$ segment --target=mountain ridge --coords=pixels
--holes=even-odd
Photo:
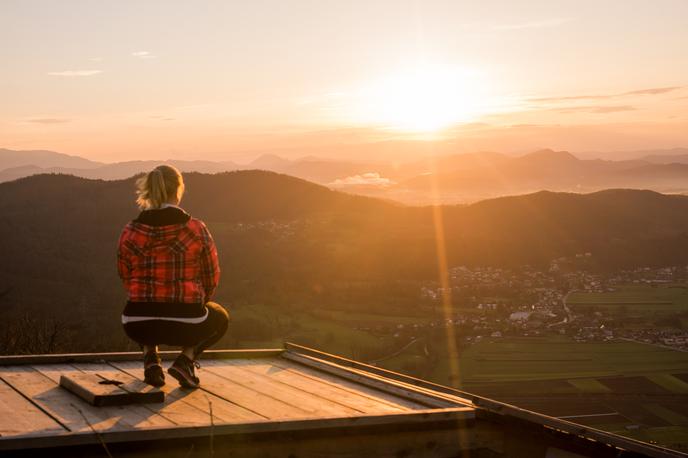
[[[261,155],[248,164],[238,164],[233,162],[168,160],[129,161],[95,166],[89,161],[89,168],[50,167],[28,164],[2,169],[2,154],[0,154],[0,182],[38,173],[63,173],[97,179],[120,179],[149,170],[160,163],[167,163],[177,166],[183,172],[219,173],[236,170],[259,169],[283,173],[341,190],[408,203],[428,203],[437,201],[445,203],[468,203],[499,196],[547,190],[585,193],[607,188],[646,188],[664,192],[688,192],[688,168],[680,155],[676,162],[648,161],[638,159],[614,161],[601,159],[581,159],[571,152],[542,149],[518,156],[512,156],[497,152],[483,151],[472,153],[450,154],[398,164],[375,162],[362,162],[308,157],[292,160],[273,154]]]

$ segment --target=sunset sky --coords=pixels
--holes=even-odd
[[[310,154],[357,159],[377,154],[376,143],[409,140],[455,145],[456,151],[489,150],[517,152],[543,147],[581,151],[616,151],[688,146],[688,0],[406,1],[402,0],[334,1],[189,1],[1,0],[0,5],[0,148],[49,149],[105,161],[145,158],[183,158],[243,160],[267,151],[294,157]]]

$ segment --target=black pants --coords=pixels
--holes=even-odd
[[[133,340],[141,345],[153,346],[161,344],[173,346],[188,347],[194,347],[194,354],[197,358],[202,352],[217,342],[227,331],[229,317],[227,312],[220,304],[209,302],[204,305],[208,311],[208,317],[201,323],[189,323],[161,320],[151,320],[127,323],[123,325],[126,334]]]

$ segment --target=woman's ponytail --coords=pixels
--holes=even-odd
[[[137,204],[142,209],[158,209],[172,197],[176,197],[178,201],[181,199],[184,189],[183,179],[180,172],[174,167],[167,165],[162,165],[157,167],[144,176],[138,179],[136,183],[137,187]]]

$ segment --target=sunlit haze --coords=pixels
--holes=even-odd
[[[617,151],[688,146],[688,3],[683,0],[641,1],[376,1],[324,2],[320,1],[202,2],[162,1],[134,2],[7,0],[0,3],[0,58],[4,64],[0,82],[0,147],[19,149],[50,149],[104,161],[145,158],[246,160],[268,151],[290,157],[309,155],[355,159],[376,157],[379,141],[449,141],[457,152],[483,150],[522,152],[542,147],[575,151]]]
[[[499,110],[497,106],[489,107],[490,103],[494,103],[495,97],[490,94],[486,75],[446,66],[429,66],[421,62],[410,68],[381,78],[367,86],[362,87],[351,96],[345,93],[335,93],[332,97],[344,99],[344,104],[350,104],[351,116],[350,121],[379,126],[399,131],[418,132],[436,132],[457,123],[475,121],[483,114],[490,113],[490,109]]]

